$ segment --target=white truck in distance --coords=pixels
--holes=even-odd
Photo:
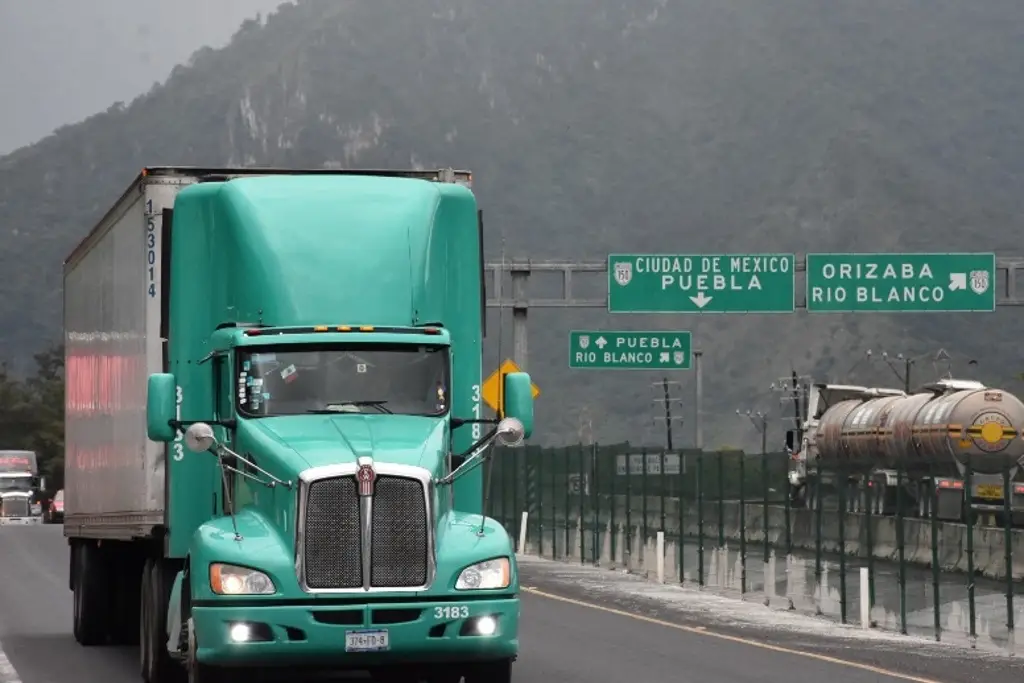
[[[14,450],[0,450],[0,525],[9,524],[31,524],[41,522],[41,511],[37,495],[45,486],[45,478],[39,479],[36,454],[32,451]]]

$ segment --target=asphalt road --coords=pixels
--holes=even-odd
[[[965,654],[932,660],[928,652],[914,648],[891,649],[880,655],[851,644],[811,635],[796,638],[781,636],[769,628],[762,631],[722,628],[712,619],[669,613],[641,600],[619,600],[580,589],[579,581],[560,577],[543,564],[523,563],[523,584],[531,587],[523,596],[521,656],[515,667],[515,680],[573,683],[669,682],[678,683],[717,681],[732,683],[775,681],[790,683],[874,683],[903,680],[918,683],[955,683],[980,680],[990,683],[1019,682],[1024,668],[1006,660],[992,661]],[[67,585],[67,548],[59,526],[0,528],[0,644],[23,683],[134,683],[139,680],[136,651],[132,648],[80,648],[70,633],[72,601]],[[0,681],[4,682],[4,665],[0,657]]]

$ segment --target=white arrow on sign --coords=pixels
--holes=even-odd
[[[954,291],[967,289],[967,273],[950,273],[950,282],[948,286],[949,290]]]
[[[706,296],[704,292],[699,292],[696,297],[689,297],[692,302],[700,309],[707,305],[714,297]]]
[[[608,344],[607,340],[602,336],[595,341],[595,343],[599,348],[603,350],[604,346]]]

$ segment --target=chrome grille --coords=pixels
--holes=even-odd
[[[427,579],[428,563],[427,515],[422,484],[417,480],[392,476],[380,476],[377,481],[373,504],[371,586],[376,587],[412,587],[424,585]]]
[[[364,548],[361,539],[361,508],[355,475],[348,475],[316,479],[310,482],[305,497],[304,523],[301,538],[301,572],[306,588],[314,590],[357,589],[364,587],[362,553],[369,550],[369,586],[373,588],[414,588],[427,585],[430,575],[430,520],[423,483],[419,479],[380,473],[375,480],[371,506],[367,506],[371,515],[368,548]]]
[[[25,517],[29,516],[29,502],[27,498],[17,497],[19,498],[7,498],[2,500],[2,515],[5,517]]]
[[[361,550],[359,502],[355,477],[340,477],[312,482],[309,486],[306,507],[305,529],[303,543],[306,585],[315,589],[338,588],[357,588],[362,586]]]

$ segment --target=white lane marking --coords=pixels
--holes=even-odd
[[[0,683],[22,683],[18,673],[4,652],[0,644]]]

